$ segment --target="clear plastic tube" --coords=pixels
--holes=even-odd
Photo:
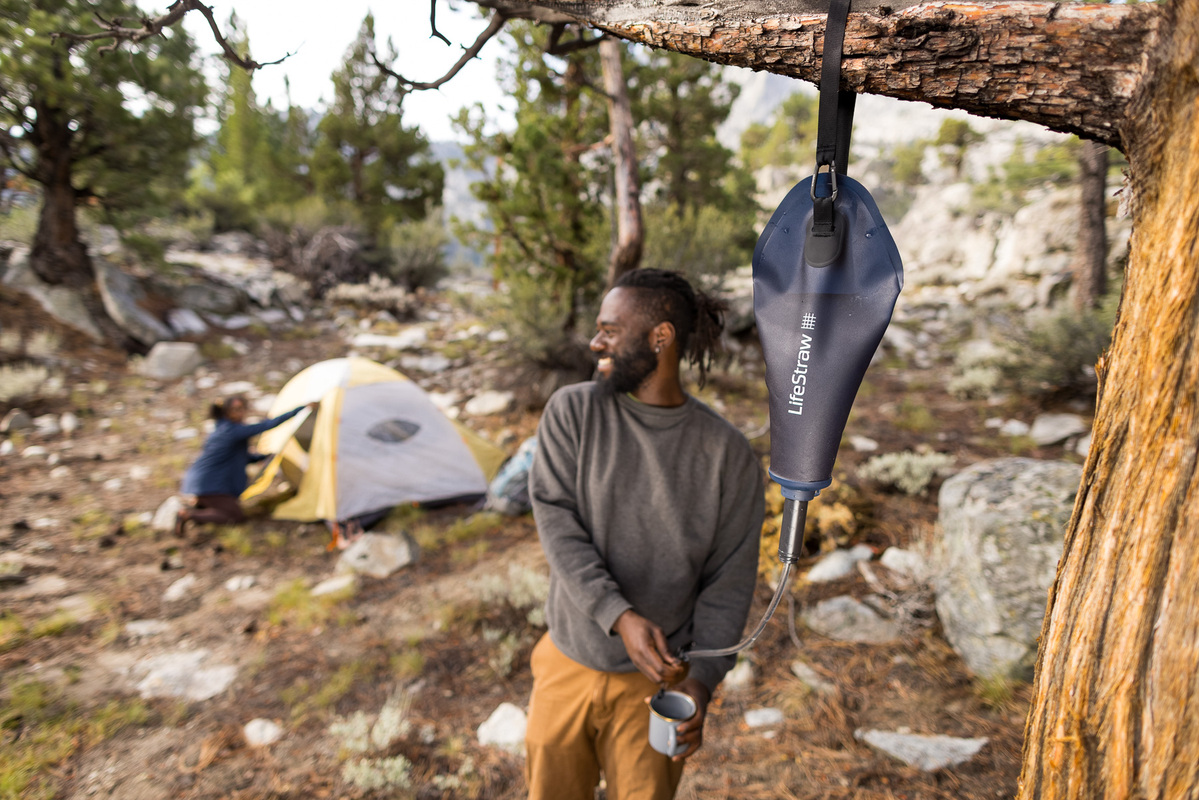
[[[685,661],[692,658],[705,657],[720,657],[734,654],[750,646],[759,636],[772,616],[783,595],[787,584],[792,563],[784,562],[776,591],[763,617],[753,632],[741,642],[733,646],[717,649],[683,651],[679,656]]]

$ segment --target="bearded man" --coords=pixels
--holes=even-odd
[[[681,358],[696,366],[701,387],[721,335],[724,305],[693,288],[679,273],[645,269],[626,273],[603,300],[590,348],[598,358],[597,380],[564,387],[549,399],[538,429],[538,448],[530,473],[530,494],[536,523],[551,575],[546,617],[549,630],[531,653],[533,685],[529,709],[526,770],[531,800],[591,800],[602,773],[610,800],[668,800],[674,796],[686,760],[701,746],[705,713],[713,691],[735,662],[735,656],[689,662],[690,672],[675,654],[691,642],[705,648],[727,647],[739,641],[751,604],[764,508],[761,467],[744,436],[707,406],[685,392],[680,379]],[[687,749],[671,759],[649,748],[647,698],[660,687],[673,685],[693,698],[698,712],[678,729],[678,739]]]

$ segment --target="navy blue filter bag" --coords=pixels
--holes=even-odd
[[[871,195],[861,184],[844,174],[853,115],[853,92],[840,92],[840,56],[850,0],[833,0],[826,29],[820,92],[816,174],[795,186],[776,210],[758,240],[753,258],[755,316],[766,363],[766,380],[770,396],[771,476],[782,486],[785,498],[805,503],[831,482],[833,464],[850,410],[865,373],[887,327],[904,280],[898,249]],[[796,533],[802,538],[802,516]]]

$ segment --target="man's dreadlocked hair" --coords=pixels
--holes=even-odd
[[[652,326],[666,320],[674,326],[680,354],[698,370],[698,384],[702,389],[714,355],[719,351],[727,303],[696,289],[678,272],[646,268],[626,272],[616,281],[615,287],[634,289],[638,311],[644,315]]]

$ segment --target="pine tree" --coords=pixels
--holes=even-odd
[[[371,54],[375,52],[374,17],[368,14],[340,69],[333,74],[334,99],[317,127],[318,139],[312,163],[316,189],[331,202],[349,201],[358,210],[372,242],[378,242],[389,225],[409,219],[423,219],[430,209],[440,201],[444,182],[443,168],[432,157],[429,144],[417,128],[404,127],[402,116],[403,92],[392,84],[391,79],[372,62]],[[393,63],[398,55],[389,41],[386,63]]]
[[[476,228],[469,234],[474,244],[487,252],[496,277],[508,287],[505,297],[516,332],[515,344],[528,357],[545,366],[587,371],[589,360],[578,336],[587,309],[602,290],[609,231],[603,200],[609,182],[604,151],[592,148],[607,135],[607,99],[586,87],[600,73],[596,48],[575,51],[561,57],[546,56],[547,30],[523,23],[508,26],[513,51],[501,68],[503,90],[515,103],[515,130],[488,134],[481,114],[462,113],[457,122],[472,142],[464,149],[469,163],[490,176],[473,187],[477,197],[487,204],[488,228]]]
[[[80,239],[76,209],[86,203],[109,215],[161,208],[173,198],[182,184],[189,154],[196,141],[193,122],[206,94],[203,79],[195,66],[193,44],[183,30],[172,30],[139,46],[108,53],[94,46],[71,47],[50,37],[51,32],[85,30],[94,23],[93,13],[106,18],[138,19],[142,12],[121,0],[41,0],[34,5],[24,0],[0,0],[0,160],[41,187],[43,202],[30,260],[32,268],[43,281],[76,290],[105,334],[115,339],[124,338],[110,322],[96,292],[91,261]]]

